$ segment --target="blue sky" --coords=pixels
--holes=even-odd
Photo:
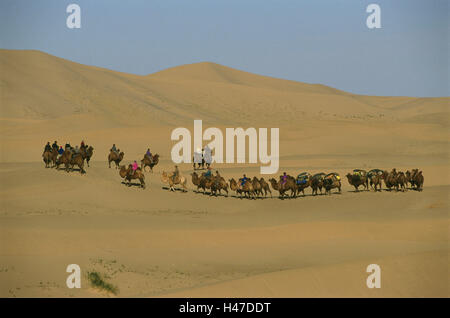
[[[374,95],[407,96],[449,96],[449,5],[447,0],[263,0],[86,0],[44,0],[36,1],[14,0],[0,0],[0,48],[15,49],[35,49],[84,64],[93,65],[130,73],[147,74],[172,66],[203,61],[210,61],[254,73],[312,83],[320,83],[355,93]],[[381,6],[381,29],[368,29],[366,25],[366,6],[375,2]],[[66,24],[66,8],[71,2],[81,6],[81,29],[67,29]]]

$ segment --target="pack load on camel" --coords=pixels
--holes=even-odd
[[[359,191],[359,186],[363,185],[362,186],[367,190],[369,189],[368,186],[368,179],[367,172],[364,170],[358,169],[354,169],[352,173],[348,173],[346,176],[349,184],[355,187],[355,191]]]
[[[354,169],[353,172],[353,180],[358,181],[362,180],[367,178],[367,172],[365,170],[359,169]]]
[[[298,185],[302,185],[307,183],[310,177],[310,174],[307,172],[304,172],[300,173],[297,177],[296,182]]]
[[[333,172],[324,176],[323,181],[323,186],[325,189],[325,193],[327,194],[331,194],[331,189],[337,188],[340,194],[341,192],[341,183],[340,179],[341,179],[339,174],[335,172]]]
[[[321,195],[322,194],[323,182],[323,180],[326,174],[322,172],[320,173],[315,174],[310,178],[311,182],[310,180],[312,191],[312,195],[316,195],[318,194],[318,190],[320,190]]]

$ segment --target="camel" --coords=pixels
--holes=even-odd
[[[191,174],[192,178],[192,182],[196,187],[197,185],[197,191],[198,193],[201,187],[205,193],[206,185],[200,181],[203,181],[201,180],[202,178],[198,176],[199,175],[195,172],[194,172],[192,173]]]
[[[407,191],[406,186],[407,188],[407,179],[404,173],[405,172],[398,172],[397,177],[397,182],[398,186],[401,190],[403,192]]]
[[[244,193],[245,197],[250,197],[255,198],[255,197],[252,184],[249,179],[245,184],[243,188],[241,185],[242,181],[242,177],[240,180],[239,178],[239,183],[233,178],[229,179],[230,187],[231,190],[236,192],[236,197],[238,193],[242,199],[242,193]]]
[[[253,186],[254,192],[255,190],[255,195],[258,197],[260,195],[262,196],[263,195],[261,183],[259,181],[255,176],[251,181]]]
[[[336,188],[340,191],[338,192],[341,193],[341,183],[339,174],[335,173],[331,173],[327,175],[326,175],[323,180],[323,186],[325,189],[325,194],[330,194],[331,196],[331,189]]]
[[[159,161],[159,155],[157,154],[154,155],[153,154],[151,159],[146,155],[144,155],[144,157],[141,161],[141,168],[144,172],[145,171],[145,167],[149,166],[151,171],[153,174],[153,167],[157,165]]]
[[[227,198],[228,196],[228,185],[224,178],[219,175],[220,176],[213,176],[213,184],[212,182],[211,187],[212,191],[213,189],[217,191],[218,189],[220,195],[222,190],[224,190],[226,193]]]
[[[212,176],[209,178],[202,176],[201,179],[201,184],[204,184],[207,189],[210,189],[210,194],[216,196],[218,191],[220,196],[222,190],[224,190],[228,197],[228,185],[223,177],[217,176]]]
[[[368,179],[366,171],[362,170],[354,170],[353,173],[349,173],[346,175],[349,184],[355,187],[355,191],[359,193],[359,186],[361,186],[361,185],[366,189],[364,190],[368,190],[369,185],[368,184]]]
[[[131,164],[126,167],[125,165],[121,165],[119,171],[119,175],[127,181],[127,185],[131,187],[131,180],[134,179],[139,179],[140,183],[140,188],[141,186],[144,190],[146,186],[145,183],[145,176],[142,170],[139,168],[132,174],[131,175],[132,170],[132,166]]]
[[[198,193],[200,189],[203,189],[203,193],[205,193],[206,189],[210,189],[210,194],[213,195],[217,195],[218,191],[220,196],[222,190],[224,190],[228,197],[228,185],[223,177],[219,176],[212,176],[209,178],[205,177],[203,173],[200,177],[196,172],[192,172],[194,173],[191,173],[192,178],[192,182],[196,187],[197,185],[197,191]]]
[[[309,173],[305,172],[300,174],[297,177],[296,183],[297,187],[297,193],[300,193],[300,191],[302,192],[303,196],[305,196],[304,189],[305,189],[311,185],[311,176]]]
[[[199,177],[198,174],[195,172],[194,171],[191,175],[193,184],[197,186],[197,191],[198,193],[201,188],[203,191],[203,193],[206,193],[206,189],[210,189],[211,191],[211,181],[210,179],[205,177],[202,173]]]
[[[411,188],[414,188],[415,183],[414,185],[413,175],[415,174],[415,170],[417,169],[413,169],[412,171],[407,170],[405,174],[407,179],[407,181],[410,185]]]
[[[378,191],[381,191],[382,187],[382,181],[381,183],[382,177],[382,176],[378,174],[371,174],[370,176],[368,175],[371,187],[373,188],[375,192]],[[377,187],[379,187],[379,188],[377,191]]]
[[[325,173],[317,173],[310,178],[310,185],[312,189],[312,195],[317,195],[318,190],[320,190],[321,195],[322,193],[323,183],[323,179],[325,175]]]
[[[287,193],[286,193],[289,189],[291,192],[291,197],[295,198],[297,194],[297,186],[295,178],[289,175],[287,175],[286,182],[283,183],[282,176],[280,176],[279,186],[282,191],[283,195],[286,194],[287,197]]]
[[[76,155],[72,155],[70,160],[69,163],[71,167],[70,168],[73,172],[73,169],[75,165],[79,167],[80,173],[81,174],[85,173],[86,172],[84,169],[84,159],[81,154],[74,154]]]
[[[228,180],[230,185],[230,189],[233,191],[235,191],[236,195],[240,193],[241,191],[238,186],[236,180],[233,178],[232,178]]]
[[[243,178],[238,179],[241,190],[241,198],[243,192],[246,197],[256,199],[255,192],[253,185],[250,179],[249,179],[245,182],[243,186],[241,185],[243,180]]]
[[[50,165],[52,161],[52,152],[47,150],[47,151],[44,152],[42,156],[43,158],[43,160],[45,164],[45,168],[50,168]]]
[[[286,193],[287,190],[291,190],[291,197],[295,197],[296,192],[296,188],[295,184],[291,185],[287,180],[286,184],[282,185],[281,182],[282,181],[278,182],[273,178],[269,179],[269,183],[270,182],[273,189],[279,192],[279,197],[282,199],[284,199],[285,194],[288,198],[289,197]]]
[[[376,190],[376,186],[378,185],[381,191],[381,180],[383,177],[383,170],[377,169],[371,169],[367,174],[370,186]],[[378,176],[381,178],[376,178],[376,176]],[[376,184],[374,183],[377,182]],[[378,182],[379,180],[379,184]]]
[[[51,152],[50,158],[51,164],[52,162],[52,167],[55,167],[56,165],[56,161],[58,157],[58,150],[54,148],[53,148]]]
[[[89,167],[89,163],[90,159],[93,155],[93,150],[95,149],[91,146],[89,146],[85,145],[85,146],[80,148],[80,153],[82,156],[84,160],[85,158],[88,167]]]
[[[413,180],[416,187],[416,190],[421,191],[422,191],[423,187],[424,179],[422,172],[423,171],[417,171],[413,176]]]
[[[108,160],[109,168],[111,168],[111,162],[114,162],[116,165],[116,169],[120,168],[119,167],[120,162],[122,161],[124,156],[124,152],[120,152],[118,155],[116,152],[113,151],[112,150],[108,156]]]
[[[188,191],[186,186],[187,180],[185,177],[180,174],[177,177],[173,178],[173,172],[167,173],[164,170],[161,175],[161,180],[163,183],[167,183],[169,186],[170,191],[175,191],[175,185],[179,184],[183,187],[182,192],[187,192]]]
[[[424,183],[424,178],[422,174],[422,171],[420,171],[417,169],[413,169],[411,172],[409,171],[406,172],[406,175],[407,181],[411,184],[411,188],[420,191],[422,191],[423,181]]]
[[[72,151],[69,149],[68,149],[63,152],[63,154],[57,159],[56,164],[56,169],[58,170],[60,165],[63,164],[64,164],[66,172],[68,172],[70,171],[70,167],[72,156]]]
[[[260,178],[259,182],[261,186],[261,195],[263,190],[264,190],[264,196],[267,197],[267,193],[269,192],[272,199],[272,193],[268,184],[264,179],[265,178]]]
[[[386,171],[383,172],[383,178],[385,182],[386,187],[390,192],[391,190],[391,188],[395,188],[398,192],[397,173],[397,172],[395,168],[389,173]]]

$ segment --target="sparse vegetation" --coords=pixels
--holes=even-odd
[[[100,273],[93,271],[94,272],[89,272],[87,273],[87,277],[90,283],[93,287],[113,293],[115,296],[118,292],[118,288],[115,286],[111,284],[106,282],[100,274]]]

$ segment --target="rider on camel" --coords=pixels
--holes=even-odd
[[[57,141],[54,141],[53,145],[52,143],[52,149],[54,149],[58,150],[59,147],[58,146]]]
[[[244,174],[241,182],[241,187],[243,187],[248,180],[248,177],[247,179],[246,174]]]
[[[132,169],[129,172],[129,177],[131,178],[135,173],[138,168],[138,163],[137,165],[136,159],[131,166]]]
[[[281,177],[281,184],[284,185],[287,181],[287,177],[288,177],[285,171]]]
[[[152,155],[149,148],[148,148],[146,152],[145,156],[147,156],[147,157],[151,162],[152,160]]]
[[[208,178],[209,180],[212,176],[212,172],[211,167],[208,167],[208,170],[205,172],[204,177]]]
[[[118,153],[118,151],[115,144],[113,144],[112,148],[109,150],[116,153],[117,155]]]
[[[50,142],[46,142],[48,143],[46,144],[44,149],[44,153],[48,151],[51,152],[52,150],[52,146],[51,148]]]

